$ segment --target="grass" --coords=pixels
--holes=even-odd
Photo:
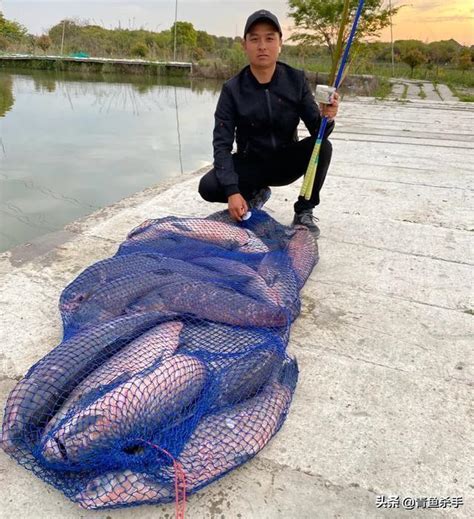
[[[454,95],[459,98],[460,101],[465,102],[469,102],[474,103],[474,93],[467,92],[456,87],[452,85],[448,85]]]
[[[435,82],[433,84],[434,91],[436,92],[440,99],[443,99],[440,92],[439,93],[438,84],[439,83]]]
[[[380,77],[378,86],[373,94],[373,96],[379,99],[383,99],[387,98],[390,94],[392,89],[392,86],[390,82],[385,78],[381,78]]]

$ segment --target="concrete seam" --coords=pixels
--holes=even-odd
[[[474,188],[466,188],[455,186],[451,186],[433,185],[429,184],[399,181],[382,179],[364,177],[356,176],[335,174],[331,174],[331,177],[359,180],[379,182],[384,183],[406,185],[418,187],[424,187],[440,189],[444,189],[464,191],[470,191],[474,192]]]
[[[446,259],[439,257],[421,254],[422,253],[414,253],[401,251],[394,249],[382,247],[347,241],[342,240],[338,240],[328,237],[323,237],[320,239],[338,243],[342,243],[348,245],[358,246],[373,250],[386,251],[405,256],[409,256],[422,258],[445,262],[448,263],[465,266],[474,266],[474,263],[464,262],[456,260],[452,260]]]
[[[429,303],[413,299],[403,297],[392,294],[382,291],[377,290],[377,294],[378,293],[390,298],[407,302],[412,303],[418,304],[447,311],[451,311],[464,314],[466,312],[467,308],[462,309],[442,306]],[[354,289],[362,292],[368,294],[372,294],[374,291],[365,290],[350,283],[339,282],[335,282],[323,281],[319,279],[318,282],[325,285],[330,286],[350,287]]]

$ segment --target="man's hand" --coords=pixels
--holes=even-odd
[[[322,116],[323,116],[327,117],[329,121],[332,121],[336,116],[338,112],[339,102],[339,95],[336,91],[332,96],[331,100],[331,104],[327,105],[328,104],[320,104],[320,109]]]
[[[242,217],[247,213],[248,209],[247,203],[243,197],[238,193],[235,194],[228,197],[228,207],[229,213],[232,218],[237,221],[242,221]]]

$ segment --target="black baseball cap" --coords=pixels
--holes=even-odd
[[[277,29],[281,37],[282,35],[282,30],[279,22],[277,18],[274,14],[269,11],[265,10],[258,10],[249,16],[246,23],[244,33],[244,38],[245,38],[250,29],[252,25],[259,21],[266,21],[272,23]]]

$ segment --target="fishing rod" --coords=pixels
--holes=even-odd
[[[309,162],[300,193],[306,200],[310,200],[315,179],[317,166],[319,161],[320,149],[327,125],[328,121],[327,117],[323,117],[321,123],[319,131],[313,151]],[[347,42],[341,61],[337,76],[334,82],[333,86],[336,90],[339,88],[347,62],[349,53],[357,28],[364,4],[364,0],[360,0],[356,13],[350,35]]]

